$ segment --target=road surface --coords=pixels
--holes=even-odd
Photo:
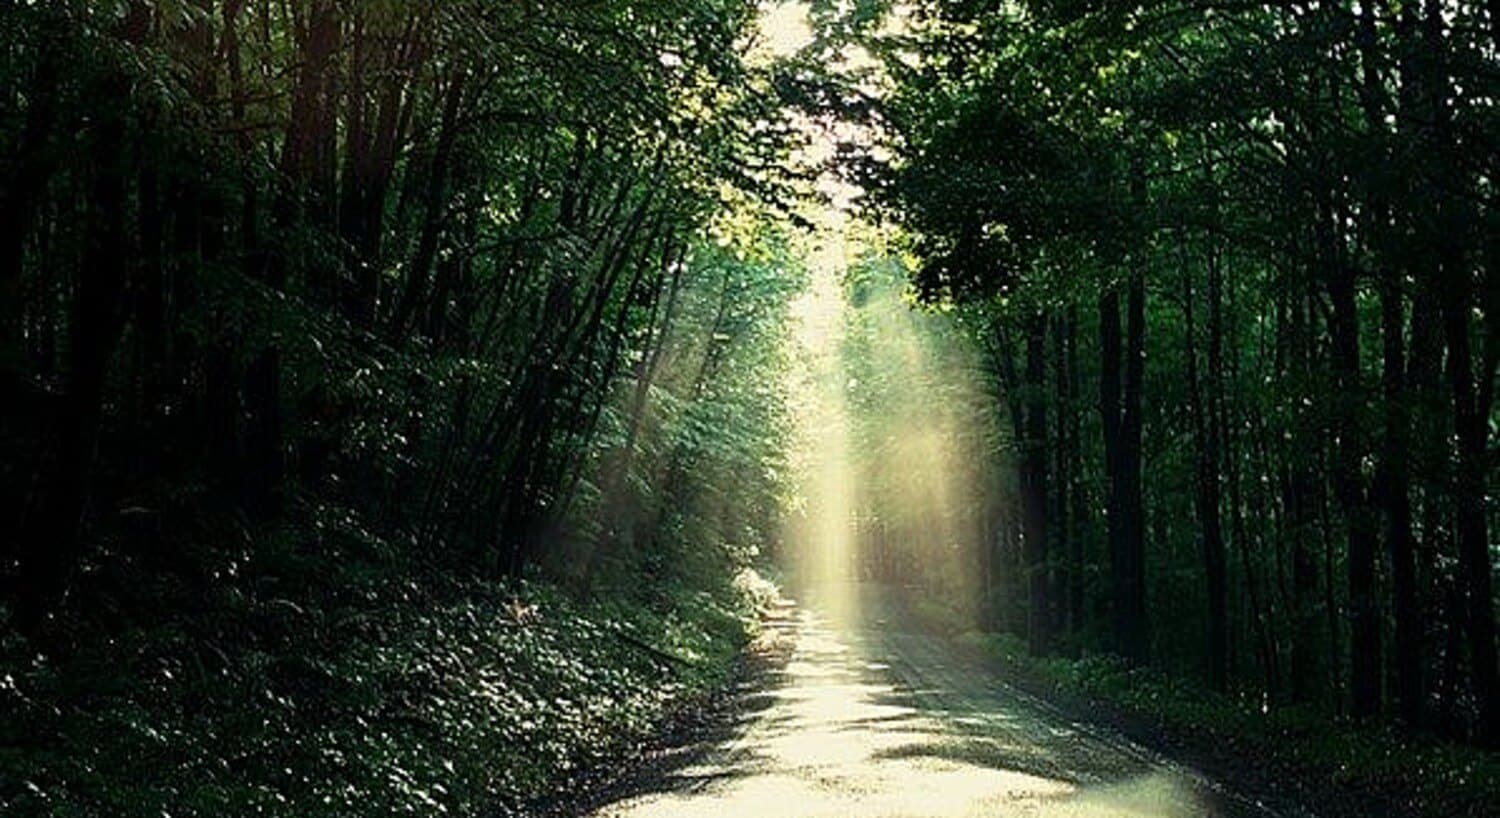
[[[593,813],[598,818],[864,818],[992,816],[1108,816],[1245,818],[1282,815],[1103,728],[1073,722],[1048,705],[997,681],[993,674],[912,628],[880,588],[860,586],[848,594],[843,616],[811,604],[772,624],[793,649],[784,667],[740,691],[740,721],[725,735],[687,753],[688,761],[643,783],[641,789]]]

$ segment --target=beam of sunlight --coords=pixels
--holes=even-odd
[[[855,265],[851,296],[854,302],[845,343],[857,456],[859,547],[865,577],[883,582],[919,586],[927,613],[960,630],[980,627],[994,572],[990,557],[998,493],[996,416],[973,339],[948,314],[914,309],[907,292],[908,268],[899,260],[869,249]]]
[[[846,265],[843,233],[831,223],[814,239],[815,247],[808,255],[810,285],[793,307],[799,369],[793,390],[800,441],[797,446],[801,483],[800,514],[793,517],[787,534],[799,585],[832,615],[844,620],[854,615],[852,597],[845,591],[857,559],[852,518],[856,496],[849,438],[849,419],[845,402],[841,351],[846,305],[842,283]]]

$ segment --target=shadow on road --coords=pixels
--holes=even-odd
[[[842,606],[834,616],[816,602],[772,626],[791,649],[784,666],[737,694],[732,719],[710,735],[665,753],[655,772],[593,814],[599,818],[821,818],[825,816],[1136,816],[1162,818],[1263,816],[1273,814],[1240,799],[1227,797],[1202,777],[1111,736],[1071,722],[997,683],[982,669],[949,652],[944,645],[909,628],[880,589],[859,588],[856,607]]]

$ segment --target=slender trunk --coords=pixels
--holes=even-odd
[[[1049,569],[1047,504],[1048,490],[1047,460],[1046,359],[1045,351],[1046,321],[1044,314],[1039,312],[1027,320],[1026,361],[1026,436],[1023,442],[1023,471],[1024,535],[1029,588],[1029,639],[1032,652],[1040,656],[1050,650],[1052,618]]]
[[[1267,481],[1255,480],[1246,493],[1243,471],[1248,468],[1252,474],[1268,474],[1270,470],[1267,460],[1257,456],[1259,448],[1251,444],[1241,446],[1242,439],[1262,435],[1264,430],[1256,423],[1261,414],[1250,410],[1241,417],[1236,409],[1233,423],[1226,412],[1224,441],[1226,453],[1228,485],[1233,519],[1233,540],[1238,556],[1262,674],[1264,701],[1276,701],[1280,693],[1280,655],[1270,622],[1274,603],[1262,595],[1262,585],[1251,554],[1264,546],[1263,527],[1257,527],[1258,534],[1252,541],[1247,520],[1253,501],[1255,513],[1266,513],[1272,532],[1281,524],[1275,509],[1267,501]],[[1235,390],[1234,407],[1240,406],[1242,374],[1240,366],[1241,355],[1237,353],[1230,356],[1230,378]],[[1257,336],[1257,360],[1264,361],[1276,355],[1266,349],[1267,326],[1275,322],[1263,322]],[[1233,338],[1230,347],[1239,350],[1239,338]]]
[[[1283,570],[1283,597],[1290,609],[1292,621],[1289,664],[1290,695],[1293,702],[1309,702],[1316,694],[1315,685],[1320,665],[1316,658],[1317,612],[1315,601],[1317,581],[1312,549],[1314,495],[1313,442],[1315,437],[1306,412],[1296,410],[1295,429],[1285,454],[1281,478],[1284,529],[1278,541],[1286,541],[1290,552],[1291,573],[1290,592],[1286,591]],[[1314,376],[1311,355],[1312,319],[1305,295],[1290,298],[1280,323],[1281,330],[1278,342],[1282,347],[1282,375],[1293,379],[1299,386],[1289,399],[1293,406],[1305,405],[1306,391]]]
[[[465,74],[460,70],[451,78],[444,100],[432,162],[427,175],[423,199],[423,225],[408,276],[406,288],[391,327],[392,335],[398,337],[406,332],[414,315],[418,313],[431,285],[432,269],[443,227],[446,220],[448,182],[452,168],[460,113],[465,91]]]
[[[1100,363],[1100,411],[1103,436],[1106,480],[1106,514],[1108,551],[1110,567],[1110,612],[1114,650],[1122,656],[1130,656],[1131,629],[1127,621],[1132,607],[1130,586],[1128,582],[1129,570],[1121,506],[1120,474],[1122,440],[1120,406],[1122,386],[1122,364],[1121,359],[1122,331],[1118,290],[1111,288],[1101,294],[1099,301]]]
[[[1421,724],[1425,696],[1422,672],[1421,626],[1417,594],[1415,551],[1410,494],[1409,443],[1405,349],[1405,312],[1398,283],[1393,273],[1388,273],[1382,285],[1381,300],[1383,332],[1383,386],[1385,401],[1385,431],[1379,496],[1383,504],[1391,570],[1393,613],[1395,624],[1395,692],[1399,715],[1407,724]]]
[[[1197,448],[1197,473],[1195,503],[1205,575],[1208,613],[1208,677],[1215,690],[1223,691],[1227,685],[1228,634],[1225,556],[1220,511],[1218,428],[1207,400],[1199,373],[1194,302],[1196,297],[1189,278],[1184,276],[1184,311],[1187,346],[1185,350],[1191,411]]]
[[[1394,621],[1394,693],[1400,718],[1408,724],[1420,724],[1424,698],[1410,490],[1405,348],[1405,315],[1401,269],[1393,261],[1389,249],[1397,226],[1392,223],[1390,201],[1379,189],[1368,197],[1366,232],[1375,262],[1380,297],[1382,338],[1382,387],[1384,403],[1384,431],[1376,497],[1383,510],[1392,585],[1392,613]],[[1365,2],[1360,13],[1359,43],[1362,79],[1360,96],[1367,127],[1383,138],[1389,136],[1386,121],[1389,94],[1385,90],[1374,3]],[[1402,35],[1409,33],[1411,9],[1403,9]],[[1403,83],[1404,92],[1413,84]]]
[[[1077,351],[1079,333],[1076,307],[1068,305],[1065,323],[1066,343],[1065,364],[1070,402],[1065,409],[1067,417],[1068,461],[1070,480],[1069,486],[1073,525],[1070,547],[1069,560],[1071,564],[1068,593],[1069,623],[1075,638],[1081,635],[1085,625],[1085,578],[1088,569],[1085,542],[1089,531],[1087,506],[1084,494],[1081,418],[1082,410],[1078,402],[1082,393],[1080,367]]]
[[[1350,616],[1350,682],[1352,714],[1357,718],[1375,716],[1381,708],[1382,648],[1376,578],[1377,539],[1361,465],[1366,454],[1357,408],[1364,403],[1359,357],[1359,329],[1354,272],[1336,249],[1335,223],[1338,217],[1334,209],[1326,206],[1320,218],[1320,255],[1329,267],[1328,290],[1331,303],[1330,329],[1335,392],[1336,453],[1333,478],[1334,491],[1345,520],[1347,551],[1347,574]]]
[[[156,170],[148,161],[138,173],[139,226],[141,252],[134,287],[134,314],[139,334],[140,364],[140,410],[149,427],[155,426],[161,402],[166,400],[167,342],[166,289],[164,262],[164,222],[160,191],[160,179]]]
[[[1144,258],[1136,260],[1128,283],[1125,375],[1121,425],[1120,480],[1123,544],[1128,566],[1123,597],[1125,608],[1126,655],[1138,662],[1145,662],[1149,655],[1145,576],[1145,516],[1142,479],[1143,459],[1143,417],[1142,412],[1145,353],[1145,307]]]
[[[1050,528],[1054,531],[1053,566],[1050,576],[1053,598],[1053,633],[1073,633],[1067,594],[1074,574],[1080,569],[1073,560],[1073,542],[1076,536],[1069,490],[1071,481],[1068,429],[1071,400],[1068,393],[1069,385],[1066,369],[1066,329],[1063,316],[1059,311],[1049,318],[1052,334],[1052,361],[1051,368],[1053,383],[1050,398],[1056,409],[1051,420],[1050,468],[1053,474],[1049,483],[1053,512]]]

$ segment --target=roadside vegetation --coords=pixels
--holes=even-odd
[[[750,570],[775,547],[784,499],[788,307],[806,277],[776,204],[793,179],[776,168],[789,151],[770,58],[757,55],[755,2],[344,2],[340,0],[61,0],[0,7],[0,233],[0,530],[0,811],[8,816],[479,815],[518,810],[631,749],[668,715],[725,681],[758,613]]]
[[[579,794],[625,769],[665,722],[715,693],[736,672],[737,658],[760,613],[749,585],[709,590],[662,584],[649,598],[617,593],[600,602],[581,602],[547,585],[355,583],[340,600],[249,599],[203,606],[192,620],[173,619],[151,628],[122,629],[64,661],[19,662],[12,644],[0,704],[7,716],[1,730],[0,778],[7,815],[193,816],[522,815]]]
[[[0,0],[0,813],[45,816],[489,814],[559,796],[726,680],[770,593],[756,569],[816,566],[826,584],[857,578],[914,586],[924,615],[1046,686],[1343,786],[1409,794],[1422,812],[1495,804],[1500,688],[1495,609],[1500,343],[1496,4],[1465,0],[1315,0],[1293,3],[868,0]]]
[[[994,492],[976,497],[992,527],[964,521],[962,546],[934,552],[918,532],[888,544],[872,529],[868,549],[947,555],[976,586],[937,579],[934,566],[896,560],[888,579],[925,582],[939,600],[966,595],[980,625],[1024,639],[1036,657],[1111,654],[1242,701],[1487,748],[1500,743],[1500,674],[1495,627],[1497,366],[1495,155],[1495,7],[1467,2],[1328,2],[1236,6],[1176,0],[1144,3],[1005,2],[812,4],[818,37],[802,54],[807,66],[828,65],[821,115],[849,123],[840,165],[910,268],[911,292],[983,353],[975,369],[992,395]]]
[[[1237,773],[1253,786],[1329,815],[1400,814],[1414,816],[1487,816],[1500,798],[1500,759],[1492,752],[1405,731],[1390,725],[1362,724],[1348,719],[1332,720],[1310,707],[1268,707],[1266,703],[1216,694],[1198,682],[1155,669],[1136,667],[1105,654],[1079,659],[1032,656],[1022,640],[1010,635],[969,631],[954,637],[957,644],[995,663],[1006,681],[1061,705],[1068,713],[1093,717],[1157,749],[1198,761],[1208,773],[1234,779]],[[1243,769],[1249,758],[1255,760],[1248,774]]]

